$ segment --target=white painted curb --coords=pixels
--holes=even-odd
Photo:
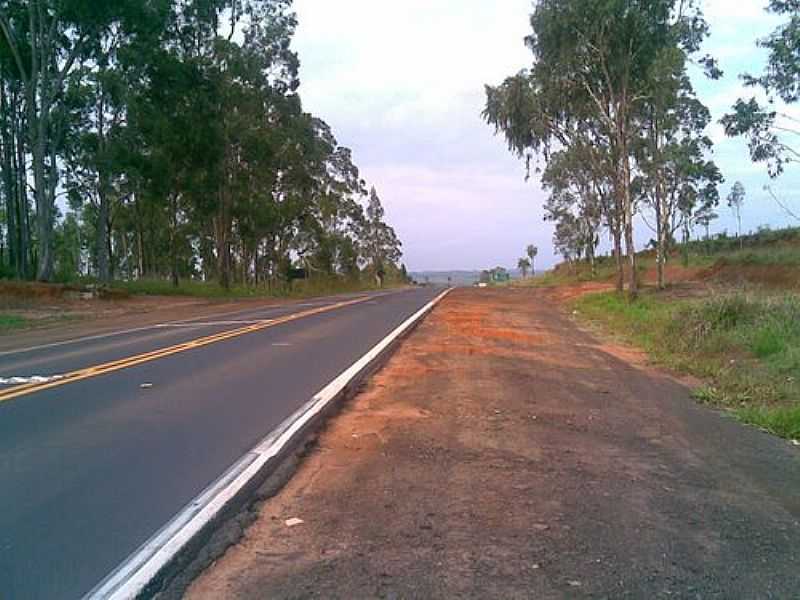
[[[225,473],[178,513],[175,517],[83,598],[94,600],[133,600],[145,591],[149,583],[157,577],[197,534],[204,530],[246,486],[264,470],[274,458],[296,441],[296,436],[303,434],[303,428],[328,406],[385,350],[439,303],[453,289],[447,289],[404,322],[351,366],[332,381],[309,401],[280,425],[253,449],[240,459]]]

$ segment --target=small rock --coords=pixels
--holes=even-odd
[[[538,531],[545,531],[550,529],[550,526],[546,524],[540,523],[535,523],[537,524],[533,524],[533,529],[537,530]]]
[[[792,445],[796,446],[800,446],[800,440],[792,439],[794,440],[791,440]]]
[[[536,570],[540,569],[540,565],[538,564],[533,564],[532,567],[532,569]]]
[[[304,520],[297,518],[290,518],[285,521],[285,525],[290,528],[300,525],[304,524]]]
[[[571,580],[567,583],[572,587],[581,587],[582,585],[583,584],[579,581],[575,580]]]

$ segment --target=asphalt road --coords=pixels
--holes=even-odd
[[[435,297],[437,289],[414,289],[372,295],[369,299],[106,373],[0,402],[0,599],[71,599],[83,596],[257,442],[412,314]],[[0,353],[0,378],[59,375],[130,357],[344,301],[339,297],[295,305],[233,312],[210,319],[164,324],[107,336]],[[0,394],[10,388],[0,384]]]

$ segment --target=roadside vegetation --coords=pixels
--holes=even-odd
[[[800,298],[793,294],[765,290],[718,290],[701,299],[676,300],[657,293],[646,293],[635,303],[630,303],[613,292],[585,295],[573,302],[578,313],[645,349],[659,363],[675,370],[702,378],[706,383],[694,392],[697,398],[714,406],[730,409],[744,421],[764,428],[780,436],[795,439],[800,438]]]
[[[296,280],[285,285],[272,287],[260,286],[233,285],[226,288],[216,282],[184,281],[177,287],[167,280],[153,280],[145,279],[114,283],[109,290],[109,294],[168,296],[185,296],[203,298],[256,298],[260,297],[287,298],[301,298],[330,295],[341,293],[366,291],[378,289],[374,281],[359,279],[326,278],[324,279]],[[395,280],[384,284],[383,288],[405,284],[400,280]]]
[[[116,286],[133,292],[211,295],[238,295],[331,292],[405,281],[400,241],[387,221],[378,192],[363,179],[349,149],[338,142],[329,124],[304,110],[299,90],[299,58],[291,46],[297,23],[290,0],[166,0],[154,3],[131,0],[109,2],[0,0],[0,279]]]
[[[574,303],[577,312],[647,350],[659,363],[704,379],[696,397],[716,406],[732,409],[739,418],[789,438],[800,438],[800,228],[743,233],[743,217],[750,199],[743,183],[732,180],[722,192],[723,175],[713,160],[713,141],[707,133],[712,116],[694,87],[690,66],[714,81],[722,75],[713,56],[703,54],[702,45],[711,32],[697,0],[657,0],[640,4],[628,0],[553,0],[535,3],[527,45],[533,57],[532,66],[486,89],[485,119],[527,165],[529,173],[535,169],[548,195],[544,219],[554,222],[553,246],[565,262],[546,275],[513,283],[524,286],[555,286],[596,281],[605,292],[579,296]],[[746,138],[752,161],[764,164],[773,179],[798,164],[797,121],[781,108],[800,101],[800,24],[797,2],[770,0],[766,9],[784,22],[758,45],[768,54],[763,74],[741,74],[746,86],[756,88],[768,101],[738,99],[720,122],[728,136]],[[710,234],[721,205],[730,210],[736,224],[735,235]],[[800,211],[790,202],[776,196],[767,185],[765,190],[786,215],[800,223]],[[645,223],[654,235],[646,252],[636,248],[636,229]],[[597,256],[604,235],[611,242],[611,258]],[[578,294],[599,287],[581,285]]]
[[[6,314],[0,313],[0,333],[3,333],[25,327],[26,321],[23,317],[15,315]]]

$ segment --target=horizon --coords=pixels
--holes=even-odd
[[[412,1],[401,6],[388,7],[363,0],[343,0],[331,6],[308,0],[295,0],[299,24],[293,44],[301,59],[301,89],[305,107],[330,123],[341,144],[350,148],[364,178],[378,189],[388,218],[403,243],[404,261],[409,271],[473,270],[475,264],[514,265],[530,242],[540,247],[539,264],[548,268],[560,261],[551,248],[552,224],[543,221],[542,205],[546,197],[535,176],[525,182],[525,165],[510,154],[505,144],[479,116],[485,102],[483,84],[498,84],[506,77],[531,64],[531,56],[522,39],[529,33],[530,0],[512,0],[500,8],[475,0]],[[754,45],[781,22],[758,5],[713,0],[703,3],[712,34],[703,49],[718,58],[725,75],[720,81],[706,81],[695,69],[692,75],[698,97],[711,109],[713,120],[707,131],[715,143],[714,158],[726,179],[720,187],[719,220],[712,225],[712,233],[734,230],[734,220],[723,200],[735,181],[742,181],[748,193],[744,208],[744,230],[755,230],[760,226],[783,227],[792,221],[762,190],[767,183],[783,198],[796,199],[800,190],[800,174],[788,173],[776,180],[769,179],[764,165],[751,163],[745,140],[726,138],[718,122],[738,97],[760,96],[742,86],[739,75],[744,72],[760,73],[766,54]],[[638,223],[637,246],[645,246],[654,235],[643,222]],[[440,32],[445,25],[449,35],[444,39]],[[794,115],[798,109],[781,108]]]

